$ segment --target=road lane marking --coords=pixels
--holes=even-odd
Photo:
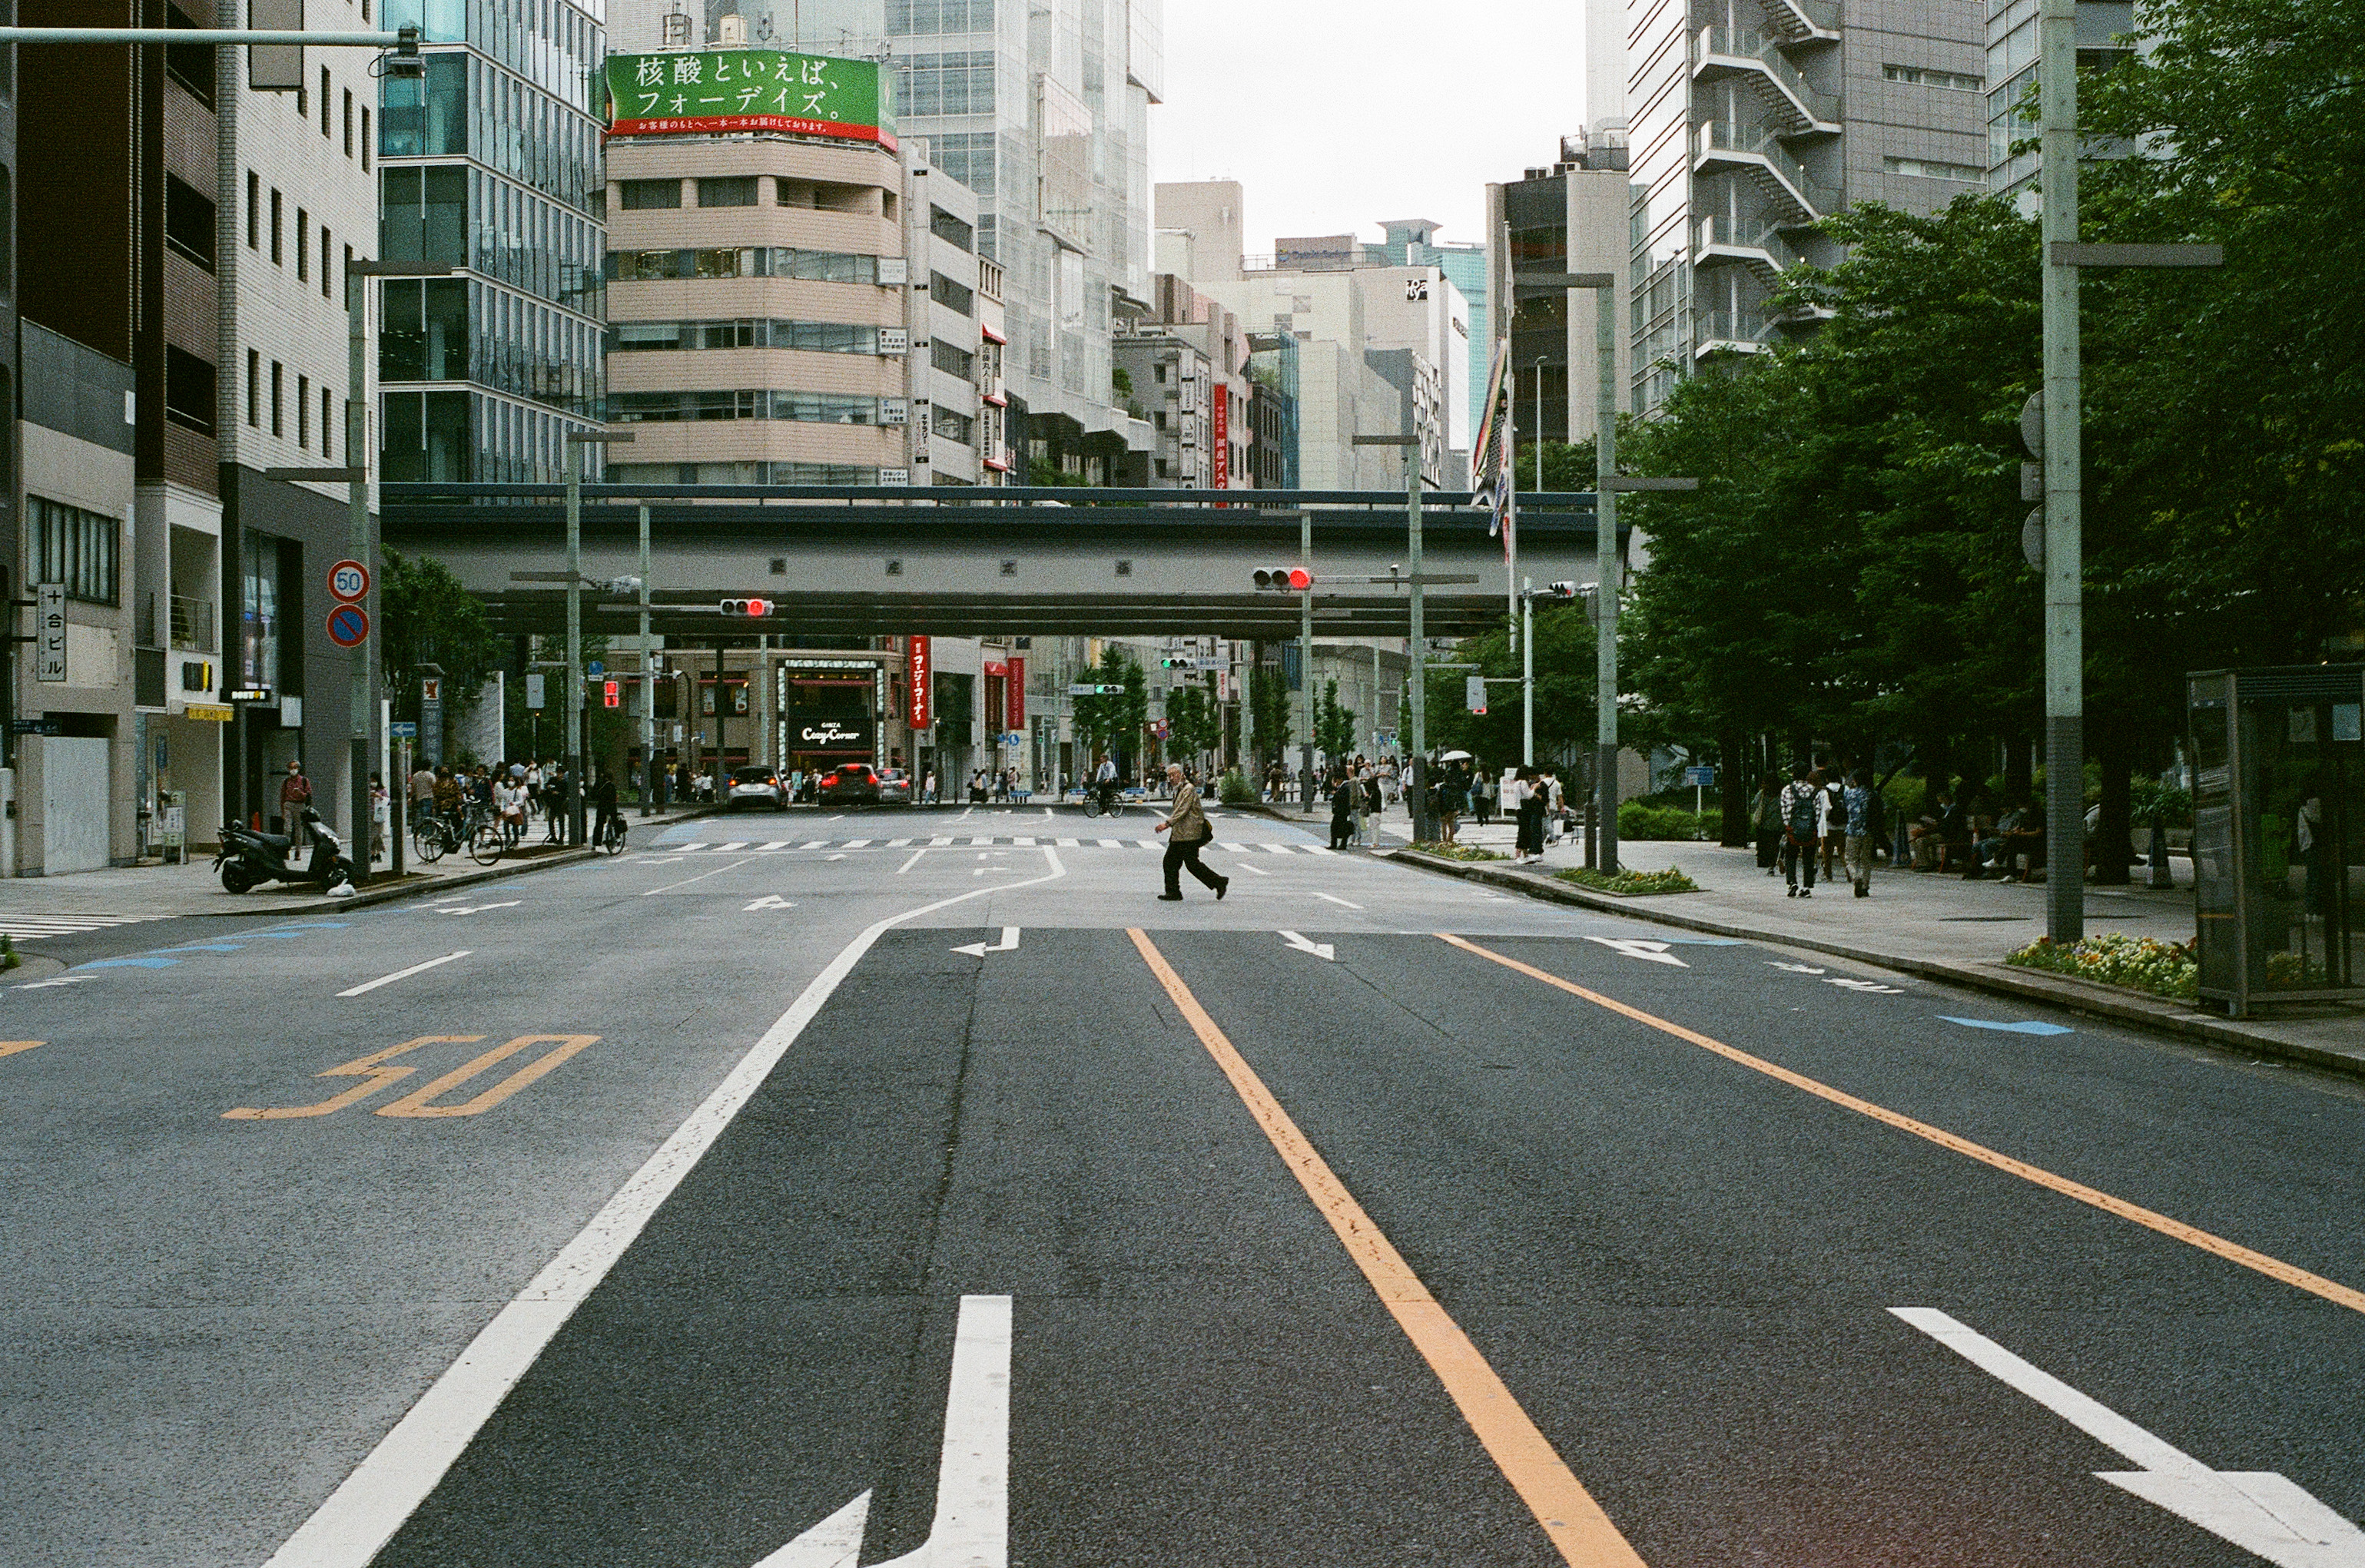
[[[222,1119],[258,1120],[303,1119],[328,1115],[369,1096],[414,1072],[412,1066],[391,1067],[380,1066],[393,1058],[430,1044],[481,1042],[484,1036],[420,1036],[319,1072],[317,1077],[362,1077],[365,1081],[326,1101],[308,1105],[286,1107],[235,1107],[222,1114]]]
[[[1141,956],[1399,1326],[1431,1368],[1481,1442],[1571,1568],[1643,1568],[1642,1560],[1541,1432],[1492,1368],[1344,1186],[1142,930],[1134,927],[1127,932]]]
[[[2365,1293],[1948,1132],[1859,1098],[1451,934],[1439,933],[1442,941],[1827,1101],[2063,1195],[2132,1222],[2331,1302],[2365,1314]]]
[[[1675,958],[1667,951],[1669,943],[1659,940],[1587,936],[1586,940],[1592,941],[1632,958],[1681,968],[1689,968],[1684,961]]]
[[[359,996],[411,976],[468,956],[472,950],[458,950],[444,956],[414,965],[337,993],[338,999],[346,999]]]
[[[651,890],[644,890],[642,896],[654,896],[685,887],[751,862],[754,857],[747,857],[729,863],[679,882]]]
[[[1944,1021],[1980,1029],[2046,1036],[2073,1033],[2071,1028],[2037,1021],[2003,1022],[1944,1015],[1937,1015]]]
[[[2149,1431],[1935,1308],[1891,1307],[1894,1315],[2140,1467],[2132,1473],[2093,1473],[2096,1476],[2283,1568],[2345,1568],[2365,1562],[2365,1531],[2279,1473],[2217,1473]]]
[[[476,1338],[339,1486],[271,1558],[265,1568],[364,1568],[429,1494],[508,1394],[745,1105],[857,964],[889,929],[960,902],[1058,879],[1068,874],[1056,851],[1046,849],[1048,873],[1019,884],[946,897],[876,922],[860,933],[824,969],[707,1098],[614,1194],[593,1218]]]
[[[543,1034],[519,1036],[375,1111],[381,1116],[402,1118],[433,1118],[472,1116],[483,1114],[542,1078],[601,1037],[595,1035]],[[429,1102],[532,1045],[555,1042],[556,1047],[464,1103],[452,1105],[434,1105]]]
[[[1351,909],[1361,911],[1365,907],[1328,892],[1317,891],[1315,896]]]
[[[896,874],[900,875],[908,872],[927,851],[927,846],[922,846],[914,851],[898,869]]]
[[[1330,944],[1317,944],[1295,931],[1283,930],[1278,933],[1291,948],[1311,954],[1326,961],[1335,961],[1335,946]]]
[[[1014,926],[1003,926],[1000,942],[992,945],[980,943],[952,947],[949,951],[982,958],[987,953],[1014,951],[1020,944],[1021,928]]]
[[[1269,878],[1272,874],[1244,857],[1234,862],[1237,869],[1244,870],[1261,877]]]
[[[435,909],[434,913],[449,915],[471,915],[491,910],[520,906],[523,901],[505,901],[505,902],[481,905],[442,906]]]
[[[0,1058],[39,1047],[47,1042],[37,1040],[19,1040],[17,1041],[0,1041]]]
[[[961,1298],[949,1378],[935,1515],[929,1536],[921,1546],[879,1568],[948,1568],[1003,1564],[1008,1561],[1008,1450],[1012,1342],[1012,1302],[1009,1296],[966,1295]],[[865,1490],[849,1504],[757,1564],[755,1568],[853,1568],[858,1559],[871,1492]]]
[[[785,900],[777,895],[768,895],[743,907],[743,913],[770,910],[786,910],[797,907],[794,903]]]

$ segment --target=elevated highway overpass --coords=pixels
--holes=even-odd
[[[1389,578],[1408,569],[1407,509],[1403,492],[1117,490],[585,485],[582,494],[582,573],[598,580],[636,575],[641,509],[648,510],[654,631],[696,644],[760,633],[855,645],[874,635],[1208,635],[1278,641],[1299,633],[1298,596],[1256,589],[1257,567],[1306,564],[1317,573],[1316,631],[1323,636],[1406,636],[1409,589]],[[497,632],[512,635],[564,630],[564,588],[514,580],[513,572],[557,573],[566,566],[563,486],[389,484],[380,487],[386,547],[440,558],[485,605]],[[1428,633],[1450,638],[1500,623],[1508,587],[1502,546],[1464,492],[1424,497],[1424,571],[1432,579],[1423,604]],[[1519,574],[1534,581],[1594,581],[1595,513],[1589,492],[1520,497]],[[612,634],[633,631],[637,602],[587,589],[585,629]],[[763,622],[721,616],[721,599],[754,596],[778,600],[781,609]],[[1312,521],[1312,559],[1301,556],[1301,512]]]

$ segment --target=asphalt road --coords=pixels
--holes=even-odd
[[[9,1264],[0,1282],[0,1563],[688,1565],[1019,1564],[2106,1565],[2365,1562],[2336,1527],[2365,1517],[2365,1239],[2357,1231],[2365,1094],[2344,1081],[2250,1065],[1832,961],[1532,903],[1351,856],[1258,818],[1216,823],[1228,898],[1158,903],[1149,816],[1106,824],[1024,809],[700,821],[622,858],[478,886],[441,901],[117,941],[49,984],[1,990],[0,1086]],[[1006,1479],[990,1432],[1006,1396]]]

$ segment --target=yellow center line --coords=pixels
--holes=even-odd
[[[1396,1321],[1455,1402],[1482,1444],[1534,1516],[1570,1568],[1643,1568],[1642,1561],[1566,1465],[1469,1338],[1449,1316],[1338,1178],[1141,929],[1127,931],[1146,962]]]
[[[2365,1312],[2365,1293],[1993,1149],[1935,1126],[1871,1103],[1451,934],[1439,933],[1447,943],[1836,1104],[2045,1188],[2132,1222],[2352,1310]]]
[[[17,1041],[0,1041],[0,1058],[39,1047],[47,1042],[36,1040],[20,1040]]]

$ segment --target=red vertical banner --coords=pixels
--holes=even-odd
[[[915,732],[931,729],[933,722],[933,666],[931,641],[927,636],[914,635],[907,638],[907,680],[909,690],[907,711],[910,728]]]
[[[1025,659],[1014,656],[1007,660],[1005,731],[1023,734],[1026,728],[1026,713]]]
[[[1230,463],[1228,446],[1228,407],[1230,395],[1228,387],[1218,382],[1213,386],[1213,487],[1222,489],[1230,487]]]

